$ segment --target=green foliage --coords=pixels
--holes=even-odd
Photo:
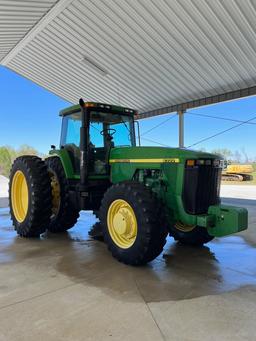
[[[216,149],[212,150],[212,153],[215,154],[220,155],[226,160],[230,159],[231,158],[233,154],[232,151],[228,150],[230,149],[224,148],[218,148],[220,149]]]
[[[19,149],[18,149],[16,153],[18,155],[16,156],[27,155],[38,155],[38,151],[32,147],[28,145],[24,145],[26,144],[22,145],[21,145]]]
[[[27,145],[23,145],[17,150],[9,146],[0,146],[0,174],[8,177],[12,163],[16,157],[23,155],[39,155],[38,151],[33,148],[33,147]]]
[[[0,174],[5,175],[3,176],[8,176],[11,166],[12,161],[11,156],[8,150],[8,147],[0,147]]]

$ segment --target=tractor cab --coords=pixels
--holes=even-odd
[[[103,175],[109,173],[109,156],[111,148],[118,147],[130,147],[136,145],[136,141],[134,127],[134,116],[137,112],[132,109],[105,104],[98,103],[86,102],[84,105],[85,110],[86,130],[89,132],[84,135],[83,139],[86,141],[81,141],[82,113],[81,107],[76,105],[61,111],[60,114],[63,117],[60,147],[68,151],[75,173],[79,175],[80,169],[81,142],[85,143],[85,147],[88,158],[88,173],[94,175]]]

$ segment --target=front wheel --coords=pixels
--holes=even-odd
[[[122,182],[114,185],[108,189],[103,198],[101,207],[99,212],[100,220],[103,230],[104,239],[113,256],[121,262],[131,265],[142,265],[153,260],[161,253],[166,242],[166,237],[168,233],[166,220],[162,209],[161,204],[151,191],[142,184],[137,182]]]
[[[198,246],[202,246],[202,245],[207,243],[214,239],[215,238],[208,233],[206,228],[197,226],[195,225],[187,225],[180,222],[177,222],[171,229],[170,235],[177,241],[183,244],[187,245]]]

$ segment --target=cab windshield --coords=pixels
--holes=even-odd
[[[90,116],[90,143],[96,147],[106,147],[106,137],[109,133],[112,137],[112,147],[125,146],[135,146],[135,137],[133,121],[133,117],[128,115],[112,113],[108,113],[95,111],[91,111]],[[62,129],[61,144],[63,146],[69,144],[75,144],[78,148],[80,144],[81,112],[76,112],[63,117]]]

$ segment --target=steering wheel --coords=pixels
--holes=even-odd
[[[102,135],[106,135],[104,134],[109,135],[112,137],[116,132],[116,130],[112,128],[106,128],[108,129],[104,129],[99,133]]]

